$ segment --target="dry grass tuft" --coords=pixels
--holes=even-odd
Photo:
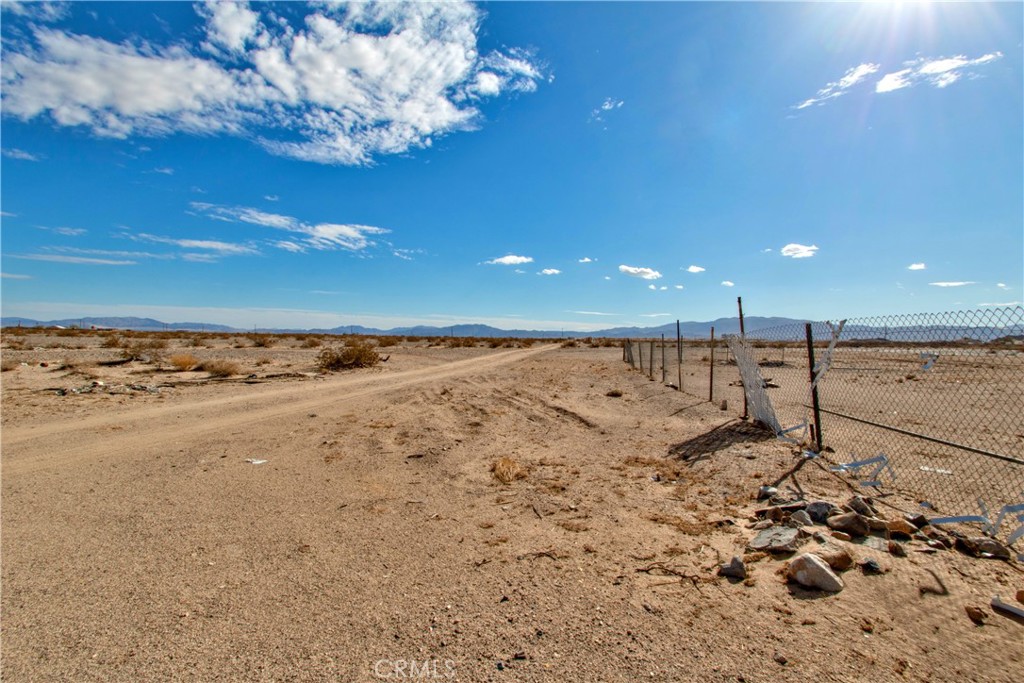
[[[196,368],[200,362],[198,358],[191,354],[174,354],[169,359],[170,364],[178,371],[183,372],[190,371]]]
[[[491,465],[491,472],[493,472],[495,478],[503,484],[510,484],[517,479],[525,479],[528,473],[525,467],[506,455],[495,460]]]
[[[224,360],[209,360],[201,363],[196,369],[207,372],[213,377],[229,377],[233,375],[240,374],[241,370],[239,365],[235,362]]]

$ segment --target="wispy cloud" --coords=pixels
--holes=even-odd
[[[1007,290],[1011,289],[1009,286],[1004,283],[996,283],[996,287],[1003,290]]]
[[[552,268],[542,269],[539,274],[544,275],[555,275],[562,274],[560,270]]]
[[[10,218],[17,217],[17,214],[5,211],[0,211],[0,217],[5,217]]]
[[[721,282],[721,286],[729,287],[733,287],[735,284],[734,282],[727,280],[725,280]]]
[[[971,67],[981,66],[1002,58],[1002,52],[993,52],[974,59],[969,59],[962,55],[952,57],[922,58],[904,62],[904,68],[884,75],[877,83],[875,89],[875,93],[887,93],[924,83],[940,88],[944,88],[959,80],[965,74],[972,75]]]
[[[14,258],[59,263],[89,265],[113,265],[117,266],[130,265],[136,265],[137,261],[127,260],[119,260],[57,254],[27,254],[25,255],[13,255]]]
[[[922,262],[923,263],[913,263],[908,266],[907,269],[913,271],[926,270],[926,264]]]
[[[807,99],[794,107],[798,110],[821,104],[844,95],[850,88],[865,80],[869,76],[877,72],[881,68],[879,64],[864,63],[847,70],[839,80],[829,83],[818,91],[815,96]]]
[[[976,305],[983,307],[1008,307],[1021,305],[1022,302],[1018,301],[1009,301],[1011,302],[989,303],[980,303]]]
[[[534,262],[532,257],[509,254],[505,256],[492,259],[484,262],[485,264],[492,265],[519,265]]]
[[[80,236],[86,234],[88,231],[82,228],[58,227],[53,228],[42,226],[37,226],[38,229],[66,236]]]
[[[686,270],[691,273],[700,273],[705,271],[706,269],[703,267],[695,265],[691,265],[686,268]]]
[[[68,15],[69,2],[54,2],[46,1],[42,2],[15,0],[4,0],[0,5],[0,10],[19,16],[25,16],[35,21],[46,22],[58,21]]]
[[[214,240],[181,239],[142,233],[129,236],[133,239],[140,241],[176,246],[186,249],[191,249],[211,251],[221,255],[249,255],[258,254],[259,250],[252,245],[232,243]],[[192,260],[196,260],[193,254]]]
[[[302,252],[308,249],[361,251],[375,244],[369,236],[387,234],[389,230],[373,226],[328,223],[310,224],[301,221],[294,217],[261,211],[255,208],[226,206],[200,202],[192,202],[190,206],[213,219],[230,222],[239,222],[282,230],[302,236],[287,240],[278,240],[271,243],[275,246],[293,252]]]
[[[279,201],[279,196],[275,195],[264,195],[264,199],[268,201],[275,202]]]
[[[32,277],[28,275],[21,274],[5,273],[0,273],[0,278],[7,279],[21,280],[25,280],[32,279]]]
[[[809,246],[796,243],[791,243],[784,246],[779,252],[784,256],[798,259],[801,258],[808,258],[814,256],[818,248],[815,244]]]
[[[590,263],[594,260],[588,257],[584,257],[580,259],[579,258],[578,263]]]
[[[676,290],[680,290],[684,289],[684,286],[682,285],[676,284],[678,285],[674,285],[674,287]]]
[[[17,160],[32,161],[40,161],[41,157],[23,150],[15,148],[5,148],[0,151],[3,156]]]
[[[874,90],[875,94],[883,94],[911,87],[923,83],[940,88],[944,88],[956,82],[965,76],[977,76],[975,68],[991,63],[1003,57],[1002,53],[997,51],[972,59],[962,55],[950,57],[919,57],[902,63],[902,68],[886,73],[875,82]],[[882,68],[880,64],[864,63],[849,69],[838,81],[829,83],[812,97],[794,106],[798,110],[825,103],[843,95],[853,87],[864,82]]]
[[[175,171],[170,167],[158,167],[153,169],[153,172],[166,175],[173,175]]]
[[[59,126],[83,127],[100,137],[160,136],[178,132],[234,135],[255,140],[271,153],[319,163],[358,165],[371,163],[374,157],[431,146],[436,137],[477,127],[481,118],[478,105],[483,99],[535,90],[545,78],[544,67],[528,51],[513,48],[481,54],[477,38],[483,14],[469,2],[319,4],[299,21],[270,4],[214,2],[196,6],[205,23],[203,34],[186,43],[182,36],[163,46],[134,35],[119,43],[29,23],[23,40],[4,45],[4,113],[25,120],[46,117]]]
[[[668,317],[672,315],[671,313],[654,313],[650,314],[639,314],[640,317],[652,318],[663,317]]]
[[[630,276],[637,277],[642,279],[651,280],[659,279],[663,276],[661,273],[653,269],[645,267],[637,267],[625,265],[621,265],[617,268],[620,272]]]
[[[948,288],[949,287],[959,287],[976,284],[976,282],[972,281],[944,281],[940,282],[932,282],[928,284],[932,286]]]
[[[581,315],[602,316],[614,316],[619,314],[591,311],[574,311],[566,311],[569,313]]]

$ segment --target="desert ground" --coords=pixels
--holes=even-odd
[[[392,680],[523,681],[1019,681],[1024,675],[1024,624],[989,607],[994,595],[1023,609],[1024,569],[1012,560],[986,559],[878,533],[847,541],[818,523],[796,554],[824,546],[847,551],[856,564],[839,574],[846,587],[828,593],[786,581],[790,555],[752,552],[760,486],[776,485],[780,496],[842,505],[864,489],[707,400],[654,382],[622,362],[621,348],[553,343],[455,346],[395,339],[379,350],[388,360],[372,367],[326,373],[317,371],[317,353],[341,340],[178,334],[127,355],[110,334],[4,333],[2,356],[2,577],[1,672],[4,681],[367,681]],[[918,511],[913,500],[897,493],[873,499],[878,518],[893,520]],[[229,376],[175,366],[171,359],[183,355],[238,364]],[[735,555],[745,559],[747,579],[721,578],[716,570]],[[874,559],[877,573],[857,566]]]

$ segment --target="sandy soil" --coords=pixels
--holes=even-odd
[[[710,404],[652,382],[622,363],[619,349],[541,347],[522,349],[400,347],[377,368],[320,376],[312,370],[316,350],[297,347],[191,349],[240,361],[242,376],[210,382],[203,373],[172,373],[138,361],[114,368],[95,365],[118,354],[87,341],[82,349],[52,348],[35,340],[2,356],[16,367],[2,373],[2,673],[4,681],[329,681],[426,680],[495,681],[964,681],[1017,681],[1024,673],[1024,625],[990,610],[993,594],[1010,601],[1024,583],[1020,565],[906,544],[907,557],[896,557],[867,544],[846,544],[856,559],[875,558],[887,573],[844,572],[845,590],[831,595],[785,583],[782,557],[751,562],[746,583],[716,577],[718,563],[745,552],[758,486],[774,482],[796,463],[793,451]],[[778,486],[842,504],[855,489],[813,460]],[[503,485],[490,470],[505,455],[527,468],[525,478]],[[877,503],[889,518],[912,509],[912,502],[893,496]],[[967,619],[965,606],[979,606],[988,614],[982,627]]]

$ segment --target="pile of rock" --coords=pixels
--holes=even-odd
[[[776,555],[790,555],[798,552],[813,539],[814,547],[791,560],[786,571],[788,579],[803,586],[836,593],[844,588],[843,580],[836,574],[854,567],[854,558],[850,551],[854,545],[904,558],[910,549],[920,552],[933,552],[954,548],[978,557],[1010,559],[1009,549],[994,539],[983,537],[968,538],[954,531],[942,531],[931,525],[923,515],[906,515],[883,518],[871,497],[853,496],[842,506],[824,500],[810,501],[785,499],[773,487],[761,487],[758,500],[767,500],[768,506],[756,509],[748,527],[758,532],[748,544],[748,551]],[[720,566],[719,575],[742,579],[747,575],[742,559],[734,557],[731,562]],[[881,558],[867,557],[858,563],[865,574],[879,574],[888,571]]]

